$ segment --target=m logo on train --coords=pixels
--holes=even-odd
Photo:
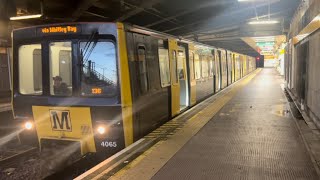
[[[71,131],[72,129],[71,125],[70,112],[68,111],[54,110],[50,110],[50,116],[52,128],[52,130],[59,131]]]

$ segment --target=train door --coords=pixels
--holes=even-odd
[[[233,83],[233,64],[232,57],[232,53],[229,52],[228,55],[228,65],[229,63],[228,67],[230,75],[229,73],[230,82],[229,80],[229,85]]]
[[[189,101],[190,105],[194,105],[196,102],[196,82],[195,65],[195,61],[194,46],[190,44],[188,45],[189,63],[189,82],[190,80],[189,87],[190,85],[189,90],[190,90],[189,95]]]
[[[218,59],[217,57],[218,66],[217,64],[219,70],[217,72],[219,75],[219,89],[220,91],[223,87],[222,86],[223,82],[223,78],[222,73],[223,75],[222,70],[223,72],[222,62],[221,55],[221,51],[218,50],[217,53],[218,51],[217,55]]]
[[[248,57],[246,56],[244,56],[244,76],[247,75],[248,71]]]
[[[224,50],[220,51],[219,49],[218,53],[219,52],[220,61],[221,69],[221,87],[222,89],[226,87],[227,85],[227,62],[226,55]]]
[[[188,82],[188,78],[186,64],[186,49],[182,46],[180,46],[178,50],[177,59],[179,81],[180,89],[180,111],[184,109],[189,106],[189,99]]]
[[[221,88],[221,77],[220,72],[221,74],[220,69],[220,60],[219,56],[217,52],[217,50],[212,51],[214,52],[214,59],[215,73],[214,78],[215,76],[214,80],[215,84],[215,92],[218,92]]]
[[[238,56],[240,57],[240,78],[244,77],[243,76],[243,56],[242,55]]]
[[[232,68],[231,57],[230,53],[226,51],[227,66],[227,85],[229,86],[232,82]]]
[[[213,92],[211,93],[215,93],[216,89],[215,91],[215,71],[214,58],[215,58],[213,54],[212,53],[209,57],[209,75],[210,79],[213,79],[211,80],[212,82],[213,87],[212,85]]]
[[[235,54],[232,54],[232,62],[233,76],[233,82],[237,81],[236,80],[236,67]]]
[[[236,67],[235,68],[236,72],[235,70],[236,74],[235,72],[236,80],[239,80],[241,75],[241,66],[240,57],[237,53],[237,55],[235,55],[235,63]]]
[[[172,39],[170,39],[168,40],[169,48],[170,68],[171,74],[171,115],[173,116],[177,115],[180,111],[180,87],[179,83],[178,66],[178,62],[177,58],[178,48],[177,41]]]
[[[247,56],[247,74],[249,74],[251,70],[251,60],[249,56]]]

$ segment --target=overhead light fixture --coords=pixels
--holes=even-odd
[[[264,20],[258,21],[259,20],[255,21],[251,21],[247,23],[253,25],[258,25],[271,24],[275,24],[279,23],[279,21],[273,20]]]
[[[44,13],[43,10],[43,0],[40,0],[40,14],[29,15],[25,15],[21,16],[10,17],[10,20],[20,20],[29,19],[33,19],[42,17]]]
[[[10,17],[10,20],[16,20],[31,19],[38,18],[42,17],[42,14],[37,14],[33,15],[29,15],[21,16]]]
[[[238,0],[238,2],[243,2],[256,1],[264,1],[262,0]]]

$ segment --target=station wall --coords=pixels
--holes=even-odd
[[[302,109],[317,123],[320,128],[320,83],[319,78],[320,60],[320,30],[319,28],[314,32],[309,35],[296,44],[295,45],[292,39],[296,36],[313,20],[320,14],[320,0],[306,0],[301,3],[292,20],[288,37],[288,39],[291,39],[287,46],[286,59],[285,66],[286,64],[286,79],[288,88],[297,99]]]

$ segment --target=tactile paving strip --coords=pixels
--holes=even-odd
[[[215,116],[177,153],[174,156],[152,179],[216,179],[220,180],[225,179],[251,179],[255,180],[266,179],[319,179],[308,153],[296,128],[294,119],[288,114],[284,96],[279,85],[281,80],[277,75],[274,69],[264,69],[256,78],[241,91]]]

